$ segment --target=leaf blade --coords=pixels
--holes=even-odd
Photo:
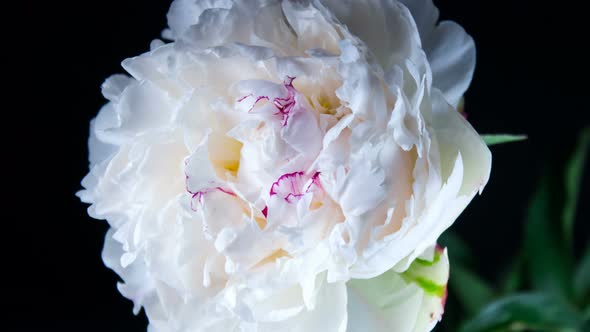
[[[468,266],[473,263],[474,259],[471,250],[467,245],[456,233],[451,230],[448,230],[442,234],[438,241],[442,247],[446,247],[449,253],[450,260],[455,264],[459,263],[460,265]]]
[[[514,142],[526,140],[528,138],[526,135],[502,134],[483,134],[485,135],[481,135],[481,137],[488,146],[494,145]]]
[[[553,295],[540,293],[523,293],[505,297],[494,302],[485,307],[477,316],[467,322],[460,328],[460,332],[517,331],[529,329],[539,331],[573,331],[581,325],[582,321],[580,315],[573,310],[569,305]]]
[[[585,298],[588,303],[582,303],[588,305],[590,310],[590,307],[590,288],[590,244],[588,244],[584,254],[575,272],[574,277],[573,285],[574,289],[574,293],[578,296],[579,300],[584,301]]]
[[[499,289],[501,293],[507,295],[511,293],[516,292],[523,283],[523,264],[521,255],[519,254],[511,263],[503,275],[505,276],[501,280]]]
[[[524,233],[525,237],[524,241],[525,257],[528,268],[528,272],[533,289],[544,290],[559,295],[564,298],[570,298],[571,292],[571,277],[573,270],[573,264],[571,255],[566,249],[559,235],[559,225],[555,207],[557,198],[560,193],[555,187],[554,178],[547,174],[542,180],[530,203]]]
[[[465,310],[470,315],[475,314],[495,297],[495,292],[485,281],[481,279],[475,274],[459,264],[454,264],[451,269],[449,281],[449,289],[457,298]]]
[[[567,163],[564,176],[565,196],[564,207],[562,213],[562,222],[563,232],[567,245],[571,248],[573,244],[573,231],[579,194],[581,185],[581,180],[584,169],[590,144],[590,127],[585,127],[579,136],[575,149]]]

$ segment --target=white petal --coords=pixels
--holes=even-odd
[[[134,305],[133,310],[136,315],[142,306],[146,306],[146,302],[151,302],[151,304],[158,304],[152,279],[149,277],[147,269],[143,261],[137,261],[127,266],[122,266],[120,259],[124,252],[120,243],[113,239],[114,230],[110,228],[106,235],[102,256],[105,265],[116,272],[124,280],[116,286],[123,295],[133,301]]]
[[[419,35],[413,19],[407,8],[396,1],[382,0],[367,0],[363,1],[349,0],[320,0],[324,5],[334,12],[339,21],[346,25],[351,32],[366,44],[386,71],[393,65],[401,63],[408,59],[417,64],[423,63],[425,59],[421,53]]]
[[[357,118],[369,121],[371,125],[375,126],[377,130],[384,127],[388,109],[386,92],[378,76],[373,69],[360,52],[360,50],[349,41],[345,40],[340,43],[342,54],[340,57],[341,61],[338,70],[343,79],[343,85],[336,90],[336,94],[343,104],[350,108]]]
[[[110,77],[102,84],[101,89],[103,96],[109,100],[116,103],[126,87],[130,85],[133,81],[133,79],[125,75],[117,74]]]
[[[289,24],[297,35],[297,40],[299,44],[299,49],[305,50],[312,49],[323,49],[333,54],[338,54],[338,43],[341,38],[336,28],[322,13],[319,9],[313,6],[311,2],[283,1],[282,4],[283,12],[287,19]]]
[[[456,108],[460,100],[470,84],[474,71],[476,58],[475,47],[473,40],[460,25],[450,21],[444,21],[437,25],[440,13],[431,0],[401,0],[410,10],[416,22],[432,71],[434,86],[442,91],[447,101]]]
[[[434,31],[431,38],[424,42],[424,46],[431,66],[433,78],[433,85],[442,91],[446,99],[453,107],[457,107],[461,98],[467,89],[471,81],[474,71],[476,59],[475,45],[473,39],[465,32],[463,28],[454,22],[446,21],[440,23]]]
[[[429,38],[439,18],[439,12],[432,0],[398,0],[402,3],[409,9],[419,31],[422,42]]]
[[[217,187],[219,184],[217,176],[209,158],[208,146],[207,145],[208,137],[206,137],[186,161],[186,166],[185,170],[187,191],[194,194],[207,189]]]
[[[318,285],[319,290],[316,296],[316,302],[313,310],[302,310],[299,314],[288,320],[276,324],[261,324],[260,332],[289,331],[324,332],[345,332],[347,323],[347,292],[345,284],[341,282],[329,283],[321,279],[326,277],[322,275],[317,277],[320,279]]]
[[[489,149],[478,134],[459,112],[458,112],[447,103],[440,93],[435,90],[432,95],[433,103],[433,126],[440,150],[440,154],[443,178],[448,177],[451,172],[455,157],[460,152],[464,165],[464,174],[460,192],[463,195],[472,196],[477,190],[481,192],[488,181],[490,174],[492,157]]]
[[[350,317],[347,331],[352,332],[372,331],[379,332],[429,332],[441,318],[444,310],[444,302],[446,298],[446,285],[449,275],[449,265],[446,250],[434,256],[434,260],[417,260],[406,272],[399,274],[393,271],[389,271],[373,279],[357,279],[349,281],[347,285],[349,296],[348,309]]]
[[[171,5],[167,15],[168,24],[172,32],[173,37],[179,37],[191,26],[198,23],[201,15],[206,9],[219,8],[228,9],[232,7],[234,1],[228,0],[175,0]]]
[[[92,168],[93,166],[102,162],[110,160],[116,151],[118,147],[115,145],[109,144],[102,141],[97,137],[96,130],[96,119],[93,119],[90,124],[90,135],[88,143],[90,167]]]

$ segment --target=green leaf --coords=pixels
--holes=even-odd
[[[447,247],[449,258],[452,264],[449,281],[449,290],[465,310],[470,314],[474,314],[495,296],[493,289],[483,280],[474,273],[470,271],[468,267],[474,263],[474,259],[471,250],[463,240],[458,235],[451,231],[447,231],[440,237],[438,242],[444,247]]]
[[[562,213],[563,233],[570,248],[572,245],[573,230],[576,210],[583,172],[590,142],[590,127],[587,127],[581,132],[575,149],[565,169],[565,199]]]
[[[495,294],[491,287],[484,281],[475,274],[459,264],[453,262],[450,273],[449,285],[449,291],[456,296],[459,301],[467,313],[470,315],[477,313],[480,309],[494,298]]]
[[[532,285],[534,290],[542,290],[560,295],[564,298],[571,298],[571,278],[573,271],[573,264],[572,255],[568,251],[560,235],[559,221],[561,201],[560,180],[555,183],[553,175],[546,175],[541,182],[541,184],[533,196],[529,209],[525,229],[525,251],[528,270]]]
[[[538,293],[527,293],[508,296],[489,304],[475,317],[464,324],[459,332],[481,332],[504,331],[525,331],[529,330],[538,331],[575,331],[582,323],[582,319],[579,314],[559,298],[548,294]]]
[[[503,275],[503,277],[501,280],[500,289],[503,294],[509,294],[514,292],[518,290],[521,285],[523,281],[522,270],[522,259],[519,255],[510,265]]]
[[[532,285],[535,289],[553,292],[567,298],[572,298],[575,282],[572,278],[574,271],[572,248],[572,240],[575,212],[584,162],[590,140],[590,127],[582,131],[579,140],[562,143],[563,148],[555,151],[556,155],[551,156],[551,160],[538,188],[532,198],[527,217],[527,222],[525,226],[525,242],[526,260],[528,264]],[[579,282],[578,286],[584,288],[584,282]]]
[[[489,146],[493,145],[513,142],[525,140],[528,139],[526,135],[501,134],[484,134],[486,135],[481,135],[481,136],[485,143]]]
[[[584,305],[588,305],[590,310],[590,244],[588,244],[586,248],[585,252],[578,266],[574,276],[574,294],[576,294],[580,300],[585,301]]]

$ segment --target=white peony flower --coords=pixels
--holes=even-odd
[[[118,290],[135,304],[135,313],[143,306],[150,321],[149,331],[366,331],[429,331],[440,318],[448,273],[448,259],[432,246],[489,179],[491,154],[478,135],[455,109],[470,81],[474,69],[475,53],[473,40],[454,22],[438,22],[438,12],[430,0],[175,0],[168,14],[169,27],[163,36],[173,42],[153,41],[150,52],[122,62],[130,76],[114,75],[103,84],[103,94],[109,101],[90,124],[90,172],[82,182],[81,200],[90,204],[89,215],[110,222],[103,253],[104,262],[123,278]]]

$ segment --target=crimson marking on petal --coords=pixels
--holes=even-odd
[[[311,191],[313,186],[316,186],[318,189],[323,190],[319,178],[320,172],[315,172],[311,179],[311,182],[307,187],[305,191],[307,193]]]
[[[207,188],[194,192],[189,189],[189,184],[188,184],[190,177],[186,172],[186,167],[188,163],[188,160],[185,160],[185,190],[191,195],[191,199],[190,204],[191,210],[195,211],[197,210],[193,203],[196,199],[202,205],[203,196],[208,193],[217,190],[226,194],[232,196],[236,197],[237,195],[233,192],[219,186]]]
[[[269,217],[268,216],[268,206],[265,206],[263,210],[261,211],[265,218]]]
[[[195,198],[197,202],[202,205],[203,203],[203,199],[204,195],[212,192],[216,190],[217,190],[226,194],[232,196],[236,197],[237,195],[233,192],[229,190],[225,189],[221,187],[215,187],[213,188],[208,188],[194,193],[190,192],[188,193],[191,193],[191,198],[192,198],[190,203],[191,207],[191,210],[196,211],[197,211],[197,209],[194,205]]]
[[[466,121],[468,119],[468,115],[467,112],[466,112],[463,110],[459,110],[459,112],[463,117]]]
[[[251,106],[248,111],[249,114],[261,100],[267,100],[271,99],[267,96],[258,96]],[[248,98],[250,97],[254,97],[254,95],[253,94],[249,94],[237,99],[237,102],[242,102]]]
[[[274,115],[280,115],[282,120],[282,126],[285,127],[288,122],[290,114],[293,110],[296,104],[295,100],[296,90],[293,85],[293,81],[295,80],[295,77],[287,76],[283,83],[284,86],[287,91],[287,97],[275,97],[272,102],[275,107],[279,111]],[[270,100],[269,96],[258,96],[248,111],[249,114],[261,100]],[[241,102],[245,100],[249,97],[253,97],[253,94],[249,94],[238,99],[237,102]]]
[[[296,77],[287,76],[283,84],[287,91],[288,92],[287,97],[282,98],[277,96],[273,101],[274,106],[278,109],[278,114],[282,115],[283,125],[284,128],[287,125],[290,114],[295,106],[295,98],[296,90],[292,83]]]
[[[284,198],[288,203],[292,203],[294,202],[303,196],[305,194],[296,194],[290,193]]]
[[[293,85],[292,84],[292,83],[295,79],[297,77],[288,76],[287,77],[284,82],[285,86],[288,86],[294,89]]]
[[[440,244],[436,243],[435,245],[435,249],[437,252],[442,254],[444,251],[444,246],[443,248]]]
[[[467,112],[465,110],[465,101],[463,97],[462,97],[457,107],[457,111],[462,115],[465,120],[467,120],[468,116]]]
[[[188,163],[188,159],[185,159],[184,163],[185,165],[184,169],[185,179],[185,189],[187,192],[192,194],[192,193],[189,189],[188,180],[189,182],[189,176],[186,172],[186,170]]]
[[[197,192],[191,195],[190,206],[191,210],[196,211],[197,211],[197,207],[194,206],[195,197],[199,204],[203,204],[202,203],[203,192]]]
[[[248,111],[249,114],[259,102],[262,100],[269,100],[269,97],[267,96],[258,96],[255,101],[252,105]]]
[[[250,94],[247,94],[249,95],[246,95],[238,99],[237,98],[237,102],[241,102],[248,98],[248,97],[252,97],[254,95]]]
[[[301,182],[301,178],[305,173],[301,171],[296,172],[284,174],[280,176],[278,180],[272,184],[270,191],[271,196],[281,193],[283,197],[287,202],[292,203],[294,199],[303,196],[304,192],[301,191],[302,187]]]
[[[237,195],[233,192],[229,190],[225,189],[221,187],[217,187],[213,189],[216,189],[224,193],[232,196],[237,197]]]

